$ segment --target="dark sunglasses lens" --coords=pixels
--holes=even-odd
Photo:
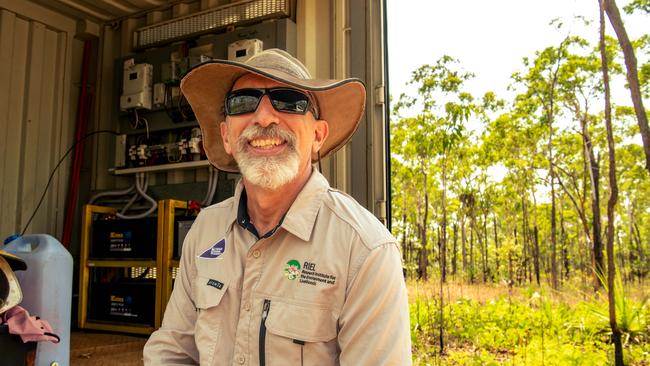
[[[275,109],[282,112],[302,114],[306,113],[309,105],[309,99],[307,95],[301,91],[290,89],[276,89],[269,92],[270,98]]]
[[[235,91],[229,94],[226,101],[226,111],[228,115],[235,115],[249,113],[253,112],[257,109],[262,93],[260,90],[246,89]]]

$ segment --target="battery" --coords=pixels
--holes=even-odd
[[[196,217],[194,216],[176,216],[174,220],[175,223],[174,228],[174,244],[173,259],[179,259],[182,252],[182,248],[184,240],[192,225]]]
[[[90,291],[90,300],[88,310],[88,320],[93,321],[116,323],[132,325],[139,325],[154,326],[155,304],[155,280],[120,280],[120,281],[105,283],[96,282],[91,284]]]
[[[155,260],[156,256],[157,240],[157,218],[149,218],[125,220],[118,219],[114,220],[97,220],[93,222],[93,239],[90,248],[89,257],[93,259],[151,259]]]

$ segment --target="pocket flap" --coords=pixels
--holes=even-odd
[[[316,304],[313,308],[305,304],[295,304],[277,300],[272,301],[266,323],[267,330],[272,333],[281,336],[307,342],[325,342],[333,339],[337,336],[337,331],[336,327],[337,321],[332,311],[324,308],[320,308]]]
[[[219,280],[197,275],[194,282],[195,300],[195,306],[201,309],[205,309],[217,306],[220,302],[227,289],[228,284]]]

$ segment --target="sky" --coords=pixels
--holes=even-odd
[[[549,46],[557,46],[569,31],[587,38],[594,46],[597,41],[597,31],[589,33],[577,25],[569,25],[558,31],[548,24],[553,18],[562,18],[568,25],[576,14],[594,20],[594,27],[598,24],[598,4],[595,0],[387,0],[389,75],[389,92],[395,99],[403,92],[414,91],[405,84],[410,80],[412,71],[426,63],[432,64],[444,54],[458,59],[464,70],[476,74],[475,78],[466,86],[474,96],[481,96],[487,91],[494,91],[499,97],[506,98],[513,95],[507,90],[512,72],[523,70],[522,58],[526,56],[533,58],[535,52]],[[630,0],[619,0],[617,3],[624,19],[629,36],[633,39],[644,33],[650,33],[648,17],[644,15],[627,16],[621,9]],[[616,36],[610,27],[607,35]]]

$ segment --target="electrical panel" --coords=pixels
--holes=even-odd
[[[295,55],[296,51],[296,24],[290,19],[280,19],[237,28],[233,31],[222,33],[204,35],[198,38],[180,41],[165,47],[152,48],[115,61],[115,68],[123,73],[116,75],[121,82],[121,87],[117,87],[119,104],[118,131],[122,134],[115,139],[114,168],[119,169],[137,168],[203,160],[207,160],[202,144],[201,130],[190,105],[180,90],[180,80],[192,67],[212,59],[229,59],[243,61],[265,48],[281,48]]]

